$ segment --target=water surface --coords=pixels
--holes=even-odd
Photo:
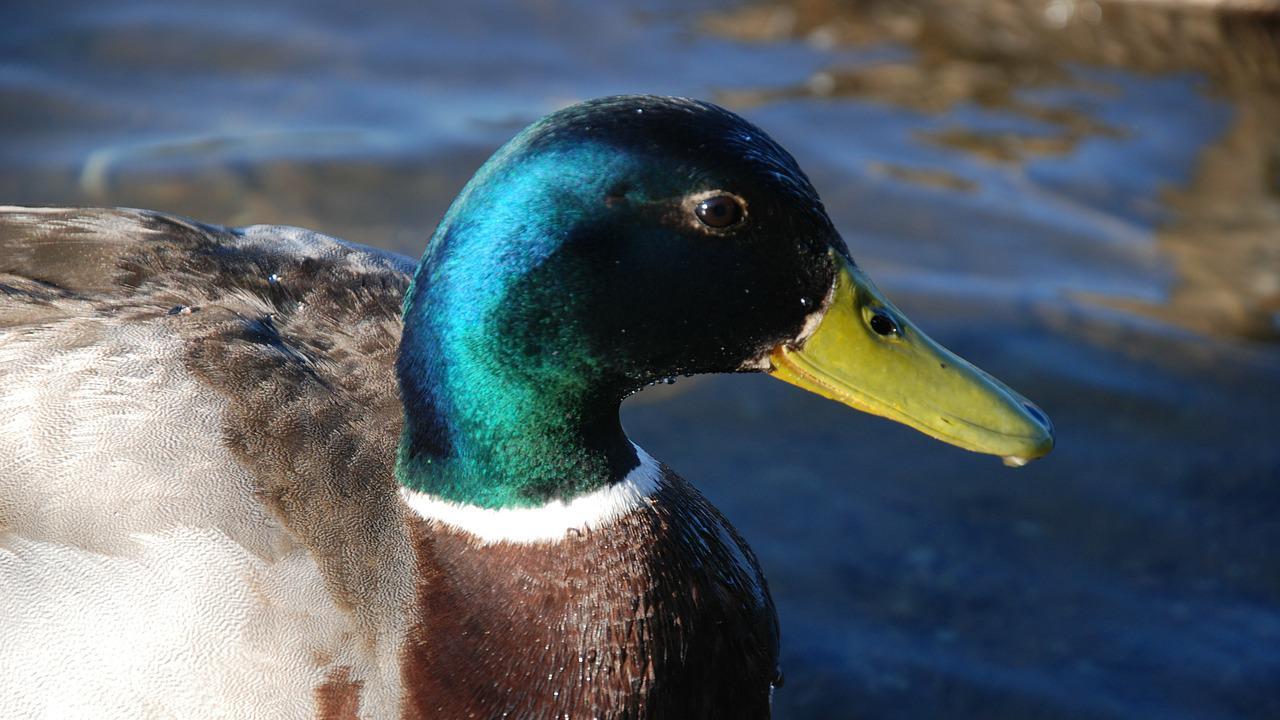
[[[458,4],[134,1],[20,6],[0,31],[0,200],[152,207],[218,223],[291,223],[416,255],[454,193],[493,148],[540,114],[588,96],[638,91],[710,97],[741,111],[790,149],[810,174],[858,260],[913,318],[940,340],[1040,403],[1059,427],[1059,449],[1048,459],[1016,471],[758,376],[698,378],[639,394],[623,410],[632,436],[710,494],[758,550],[780,610],[787,684],[775,697],[780,718],[1280,718],[1280,444],[1275,440],[1280,386],[1280,68],[1274,13],[1102,2],[665,3],[557,1]]]

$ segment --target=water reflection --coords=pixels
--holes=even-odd
[[[792,87],[725,93],[725,100],[748,106],[791,98],[857,98],[936,115],[952,114],[969,105],[1030,122],[1019,128],[978,126],[963,119],[915,132],[920,140],[1000,164],[1025,165],[1041,158],[1070,156],[1084,140],[1150,132],[1156,128],[1102,118],[1097,108],[1125,90],[1090,69],[1121,68],[1154,74],[1194,72],[1208,80],[1204,92],[1232,107],[1226,129],[1207,148],[1182,148],[1197,153],[1189,181],[1181,188],[1158,188],[1159,201],[1173,211],[1159,221],[1155,240],[1174,273],[1159,302],[1085,292],[1080,295],[1202,332],[1274,340],[1280,338],[1280,11],[1265,2],[1145,3],[1060,0],[971,3],[897,1],[853,3],[808,0],[789,3],[751,5],[735,13],[708,16],[703,23],[710,31],[744,40],[766,42],[798,39],[826,48],[899,42],[913,48],[913,56],[895,61],[827,67]],[[972,190],[975,183],[938,168],[904,168],[878,162],[877,169],[902,180],[961,191]]]

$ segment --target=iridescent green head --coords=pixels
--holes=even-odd
[[[717,106],[688,100],[645,96],[605,98],[569,107],[534,123],[501,149],[477,172],[442,220],[421,261],[405,305],[405,329],[398,371],[407,415],[397,472],[403,484],[447,499],[491,507],[526,506],[571,497],[615,481],[637,465],[636,453],[619,426],[618,408],[623,397],[656,380],[682,374],[775,370],[775,359],[795,357],[828,313],[840,278],[857,271],[812,187],[791,156],[755,126]],[[997,433],[1028,436],[1047,432],[1040,422],[1016,423],[1023,401],[992,385],[1007,412],[994,419]],[[878,293],[858,300],[892,320],[903,344],[914,329]]]

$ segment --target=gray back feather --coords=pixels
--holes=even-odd
[[[159,484],[168,477],[173,502],[199,506],[207,482],[247,482],[285,537],[262,537],[262,528],[236,528],[250,520],[234,508],[205,514],[234,536],[257,537],[261,553],[281,542],[300,543],[314,555],[335,600],[371,622],[409,600],[410,588],[392,567],[406,568],[410,555],[391,473],[402,419],[394,366],[401,331],[400,306],[414,266],[411,260],[296,228],[260,226],[232,230],[139,210],[2,208],[0,212],[0,359],[0,396],[7,392],[6,373],[17,373],[18,364],[63,363],[71,347],[106,348],[134,363],[151,354],[134,374],[153,380],[137,385],[145,403],[190,405],[182,412],[156,406],[153,417],[136,419],[136,431],[112,430],[114,447]],[[21,497],[40,497],[39,488],[0,487],[0,534],[16,532],[109,547],[112,523],[127,520],[83,517],[93,509],[79,509],[81,523],[101,525],[97,534],[74,538],[49,510],[23,509]],[[72,369],[76,399],[53,425],[66,454],[75,455],[77,436],[111,395],[130,391],[85,380],[99,369],[90,364]],[[236,467],[203,468],[204,479],[167,476],[166,468],[184,468],[183,457],[202,447],[221,447]],[[28,472],[26,483],[95,483],[73,464],[36,465],[41,473]],[[154,379],[166,373],[204,389],[162,393]],[[9,459],[0,444],[0,465],[25,463],[18,439]],[[215,435],[197,419],[217,417]],[[140,344],[175,348],[172,352],[149,351]]]

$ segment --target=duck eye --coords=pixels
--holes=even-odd
[[[873,331],[880,335],[885,336],[896,335],[900,333],[897,323],[885,313],[881,311],[877,311],[870,317],[870,325]]]
[[[736,197],[729,195],[717,195],[705,199],[698,203],[695,209],[696,216],[706,226],[718,229],[726,228],[738,222],[744,216],[744,209],[741,201]]]

